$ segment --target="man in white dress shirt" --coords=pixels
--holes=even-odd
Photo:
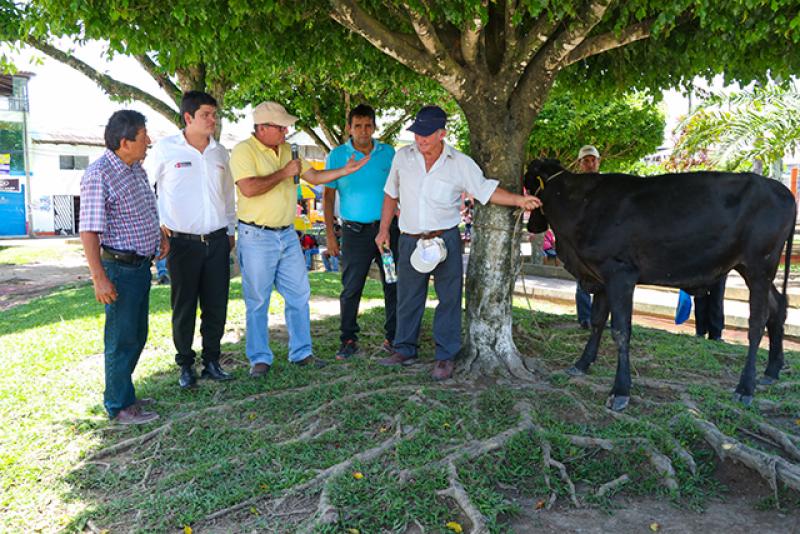
[[[176,354],[175,360],[180,367],[179,385],[182,389],[196,386],[197,376],[194,369],[195,353],[192,348],[198,301],[201,309],[202,360],[204,365],[201,377],[215,380],[228,380],[233,378],[220,367],[220,343],[226,320],[230,272],[229,255],[234,246],[235,210],[233,181],[230,173],[228,151],[214,140],[217,119],[217,102],[211,95],[198,91],[184,93],[180,111],[186,126],[181,133],[161,140],[154,148],[145,163],[149,178],[158,191],[158,205],[162,232],[169,238],[171,250],[167,261],[171,282],[172,327]]]
[[[389,243],[389,225],[399,203],[400,208],[399,227],[401,232],[397,262],[398,277],[397,300],[397,328],[392,356],[380,361],[384,365],[411,365],[417,360],[419,330],[425,307],[429,277],[434,275],[434,286],[439,302],[435,311],[433,330],[436,363],[431,376],[436,380],[444,380],[453,376],[454,360],[461,348],[461,309],[463,272],[459,226],[462,193],[468,193],[484,205],[488,202],[531,210],[542,205],[537,197],[514,194],[498,186],[498,180],[488,180],[473,160],[445,143],[447,116],[438,106],[425,106],[418,113],[409,130],[415,134],[415,143],[399,149],[395,155],[385,188],[380,230],[375,241],[379,248]],[[411,257],[419,239],[441,238],[447,250],[446,258],[428,272],[422,272],[412,265]]]

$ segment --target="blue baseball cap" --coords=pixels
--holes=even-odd
[[[447,115],[440,107],[431,105],[422,107],[417,114],[413,123],[407,130],[422,136],[428,136],[440,129],[445,128],[447,120]]]

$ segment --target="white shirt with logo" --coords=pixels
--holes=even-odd
[[[395,154],[384,191],[389,196],[399,200],[400,215],[399,226],[401,232],[415,234],[447,229],[457,226],[461,220],[462,193],[468,193],[485,205],[500,183],[496,180],[487,179],[478,165],[471,158],[445,143],[442,153],[430,170],[426,170],[424,158],[415,143],[401,148]]]
[[[173,231],[192,234],[208,234],[226,226],[228,235],[233,235],[236,219],[234,183],[230,172],[228,151],[212,138],[202,153],[188,143],[182,133],[161,139],[148,155],[144,163],[150,183],[154,185],[158,199],[158,207],[161,224]]]

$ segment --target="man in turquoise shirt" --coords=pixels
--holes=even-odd
[[[379,229],[385,185],[394,155],[394,148],[372,138],[375,128],[375,112],[372,107],[362,104],[350,110],[347,127],[351,139],[328,154],[326,169],[336,169],[344,166],[352,154],[358,160],[369,154],[371,159],[365,166],[356,172],[327,184],[324,194],[324,212],[326,227],[328,253],[332,256],[338,256],[340,252],[334,231],[334,211],[336,194],[338,190],[340,204],[339,209],[342,220],[341,252],[342,280],[343,289],[340,295],[341,335],[341,346],[335,357],[341,360],[347,359],[358,352],[357,335],[360,329],[357,322],[358,309],[366,278],[373,261],[377,261],[383,285],[385,304],[385,333],[384,350],[391,352],[396,328],[396,283],[386,283],[380,259],[380,251],[374,244]],[[396,258],[399,232],[396,216],[390,226],[390,247]]]

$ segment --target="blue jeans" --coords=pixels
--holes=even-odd
[[[322,259],[326,272],[339,272],[339,256],[331,256],[323,254]]]
[[[116,301],[105,306],[106,319],[104,332],[105,376],[104,406],[110,418],[114,418],[119,412],[135,403],[136,397],[132,379],[132,374],[147,340],[148,328],[149,296],[151,280],[150,263],[146,262],[136,266],[113,261],[102,261],[108,279],[114,284],[118,295]]]
[[[273,286],[285,299],[285,317],[289,338],[289,360],[293,362],[301,360],[312,354],[309,305],[310,287],[301,246],[293,227],[280,231],[266,230],[243,224],[239,226],[238,255],[242,276],[243,295],[246,307],[246,354],[251,364],[264,363],[272,365],[274,355],[269,345],[268,312]]]
[[[319,248],[313,248],[311,249],[303,249],[303,254],[304,252],[306,266],[307,270],[311,270],[313,265],[313,256],[319,254]]]
[[[156,260],[157,278],[168,275],[167,264],[167,259],[166,257],[160,260]]]
[[[578,319],[578,323],[590,322],[591,318],[592,296],[581,286],[580,282],[577,282],[575,296]]]

